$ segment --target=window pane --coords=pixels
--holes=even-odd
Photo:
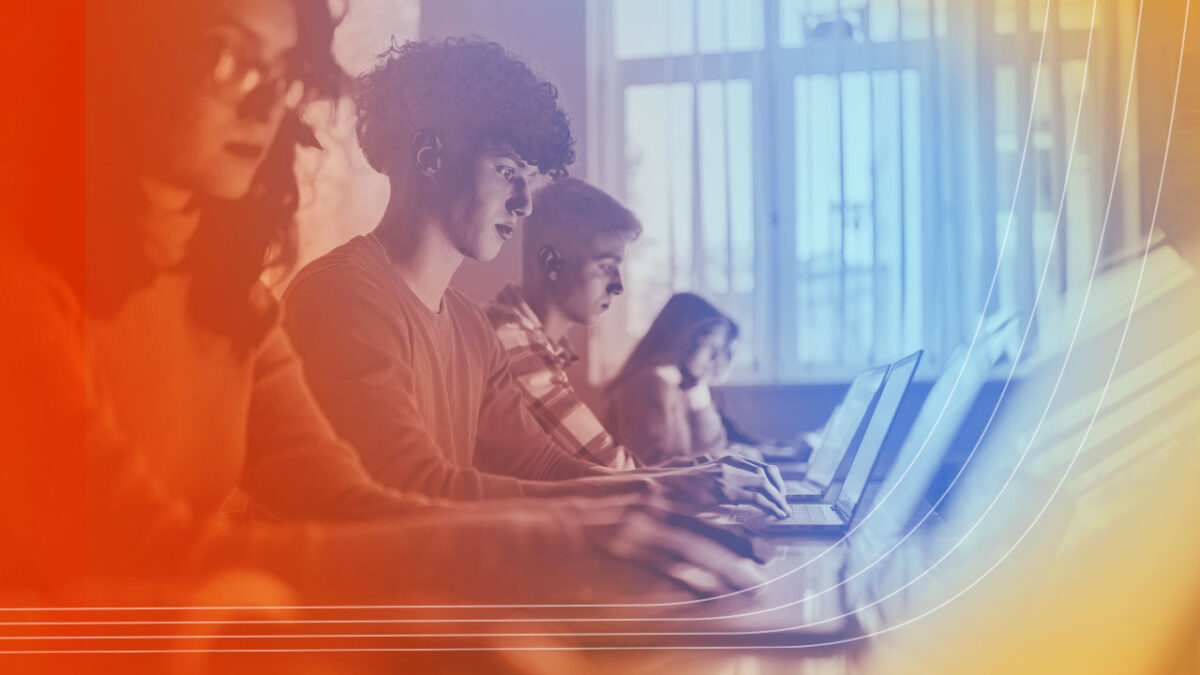
[[[996,264],[1001,266],[998,288],[1001,311],[1015,311],[1019,304],[1017,277],[1018,269],[1016,265],[1017,237],[1020,230],[1016,216],[1016,181],[1021,148],[1024,138],[1024,126],[1019,126],[1016,100],[1018,100],[1016,70],[1011,66],[997,67],[995,74],[995,100],[996,204],[996,223],[995,244],[998,255],[1004,245],[1003,254]]]
[[[796,47],[808,44],[841,40],[887,42],[902,39],[911,40],[928,38],[931,33],[931,22],[936,36],[946,35],[947,0],[780,0],[780,40],[783,47]]]
[[[904,333],[908,347],[923,344],[924,337],[922,329],[924,280],[923,276],[922,231],[924,222],[923,175],[923,152],[924,144],[921,131],[923,122],[922,88],[919,73],[914,70],[904,70],[901,75],[904,159],[903,170],[903,185],[905,206],[903,230],[905,241],[905,271]]]
[[[721,82],[704,82],[699,85],[699,126],[700,154],[699,158],[700,198],[700,231],[703,260],[703,266],[700,280],[704,289],[718,293],[728,292],[729,284],[728,252],[729,248],[727,174],[728,165],[725,128],[725,85]]]
[[[1093,0],[1061,0],[1060,11],[1060,25],[1063,30],[1088,30],[1092,24],[1093,16]]]
[[[796,244],[797,356],[802,364],[863,364],[920,341],[920,226],[923,221],[920,79],[915,70],[899,72],[850,72],[835,76],[802,76],[795,79]]]
[[[840,81],[837,76],[818,75],[795,78],[796,198],[796,256],[798,267],[796,292],[800,303],[797,322],[798,356],[801,363],[835,363],[839,361],[839,351],[843,282],[841,197],[842,193],[842,163],[840,101]]]
[[[755,228],[754,187],[756,177],[754,171],[754,138],[753,93],[751,83],[747,80],[738,80],[728,83],[728,124],[729,154],[732,278],[733,291],[737,293],[747,293],[753,291],[755,284]]]
[[[613,0],[615,38],[614,51],[618,59],[631,59],[702,53],[716,53],[759,50],[764,46],[764,27],[763,0],[655,0],[648,2],[636,0]]]
[[[636,246],[630,246],[627,284],[638,291],[628,295],[628,323],[631,334],[640,335],[647,329],[655,314],[674,289],[673,284],[689,284],[692,277],[693,169],[693,87],[687,84],[631,86],[625,89],[625,152],[627,177],[626,192],[628,205],[641,219],[645,229]]]
[[[901,37],[906,40],[923,39],[930,37],[931,5],[933,0],[900,0],[901,8]]]
[[[868,0],[781,0],[779,9],[780,15],[780,44],[784,47],[797,47],[805,44],[843,40],[864,41],[864,18],[868,12]]]
[[[1035,283],[1039,283],[1045,268],[1047,277],[1045,291],[1051,293],[1059,290],[1055,283],[1062,271],[1058,256],[1050,251],[1051,240],[1056,226],[1056,219],[1062,186],[1062,176],[1055,152],[1062,150],[1056,147],[1056,139],[1062,132],[1055,119],[1056,113],[1061,116],[1062,110],[1055,111],[1055,107],[1061,105],[1061,100],[1053,88],[1054,79],[1051,70],[1053,66],[1046,65],[1039,68],[1033,67],[1030,81],[1036,81],[1040,69],[1040,82],[1034,107],[1034,129],[1032,138],[1030,176],[1034,202],[1033,219],[1033,238]],[[1055,244],[1056,249],[1061,246],[1061,240]]]
[[[842,360],[850,362],[867,362],[872,348],[873,322],[873,305],[874,225],[872,217],[872,139],[869,132],[872,100],[869,75],[864,72],[842,74],[842,129],[846,130],[843,136],[844,193],[839,214],[843,235],[842,267],[846,279],[842,302],[843,317]]]
[[[840,227],[835,230],[832,225],[836,219],[841,188],[840,130],[837,106],[838,82],[835,76],[816,75],[795,78],[795,135],[796,141],[795,170],[797,183],[795,192],[796,232],[796,256],[799,261],[811,265],[834,254],[840,247]]]
[[[1010,34],[1015,33],[1017,23],[1016,4],[1017,0],[994,0],[995,6],[994,21],[995,19],[995,32],[998,34]]]
[[[934,0],[933,10],[935,15],[935,33],[936,37],[943,38],[948,35],[948,12],[947,5],[950,0]]]
[[[1085,101],[1081,112],[1078,107],[1083,90],[1084,62],[1080,59],[1063,63],[1063,108],[1068,114],[1067,140],[1074,132],[1074,113],[1080,113],[1077,147],[1074,152],[1067,184],[1065,223],[1066,237],[1064,244],[1068,257],[1067,282],[1069,286],[1075,283],[1085,284],[1090,275],[1103,212],[1097,212],[1093,195],[1098,194],[1098,177],[1095,147],[1090,140],[1096,138],[1094,119],[1095,108]],[[1110,224],[1111,231],[1117,229]]]
[[[689,0],[658,0],[651,2],[636,0],[613,0],[615,54],[617,59],[629,59],[692,53],[695,43],[695,18],[693,2]]]
[[[874,356],[883,357],[900,353],[905,345],[900,330],[904,287],[902,257],[905,251],[903,240],[902,159],[904,153],[917,150],[902,146],[899,73],[889,71],[872,74],[874,101],[872,135],[874,163],[874,173],[875,271],[874,299],[875,349]]]
[[[764,31],[763,0],[696,0],[699,52],[704,53],[718,53],[734,51],[745,51],[762,49],[764,45]]]
[[[700,231],[704,263],[701,280],[703,290],[725,294],[732,289],[744,293],[753,289],[754,236],[752,144],[753,140],[751,88],[749,80],[735,80],[727,82],[704,82],[699,85],[700,205]]]
[[[1044,27],[1051,26],[1056,19],[1054,9],[1054,7],[1049,6],[1047,0],[1029,0],[1029,30],[1040,33]]]
[[[877,42],[885,42],[897,40],[899,33],[899,5],[894,0],[881,2],[877,0],[870,3],[869,12],[870,36],[871,40]]]

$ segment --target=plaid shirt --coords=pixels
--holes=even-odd
[[[522,297],[519,287],[510,283],[498,295],[495,301],[487,307],[487,315],[507,353],[512,374],[524,393],[528,408],[534,417],[567,454],[601,465],[616,469],[634,469],[636,465],[624,448],[617,444],[596,416],[580,399],[567,377],[565,368],[578,359],[565,340],[556,343],[545,332],[540,320]]]

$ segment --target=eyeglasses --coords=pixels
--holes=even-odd
[[[294,63],[288,60],[269,64],[262,61],[248,46],[237,43],[224,36],[213,35],[203,39],[199,45],[196,63],[199,73],[222,99],[238,104],[253,92],[265,89],[271,96],[273,101],[280,101],[288,110],[293,110],[305,101],[308,87],[302,74]]]

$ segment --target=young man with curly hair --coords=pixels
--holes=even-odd
[[[509,370],[506,354],[480,307],[448,284],[464,259],[492,260],[532,208],[536,185],[563,176],[574,159],[573,140],[566,115],[557,105],[557,90],[494,42],[452,39],[442,42],[410,42],[394,48],[359,82],[357,136],[371,166],[389,177],[392,197],[377,229],[354,239],[302,269],[285,295],[287,328],[302,358],[311,388],[337,431],[357,448],[375,478],[388,485],[456,500],[516,496],[597,495],[660,489],[699,502],[738,501],[757,503],[773,514],[787,513],[779,481],[764,469],[715,464],[689,471],[611,476],[611,471],[563,452],[530,415]]]

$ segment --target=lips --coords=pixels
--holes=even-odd
[[[501,238],[506,241],[510,240],[515,235],[515,228],[511,226],[502,224],[496,224],[495,227]]]
[[[261,155],[264,148],[263,144],[239,142],[230,142],[225,144],[225,149],[230,153],[242,159],[256,159]]]

